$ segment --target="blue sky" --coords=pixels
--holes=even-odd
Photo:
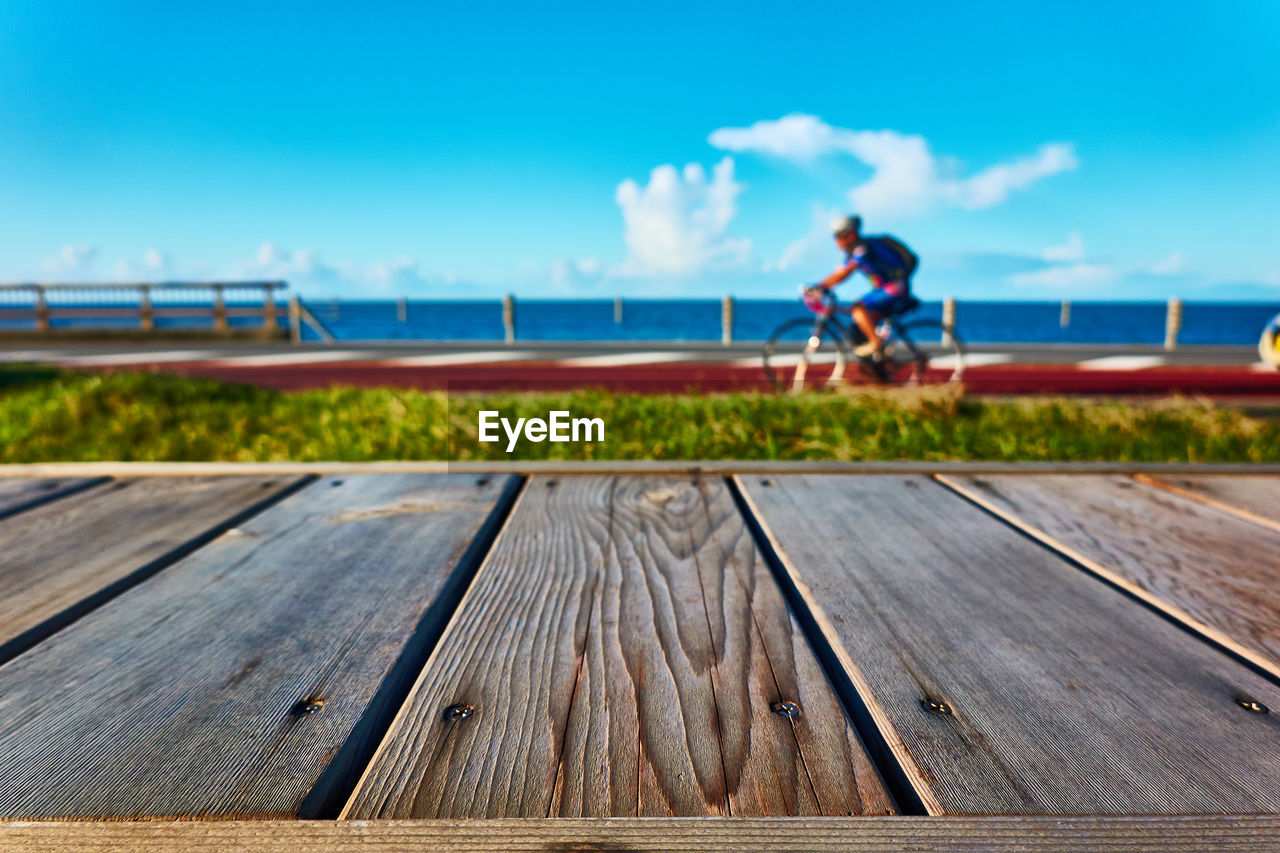
[[[892,231],[920,252],[919,293],[972,298],[1258,299],[1280,303],[1277,199],[1280,194],[1280,4],[1097,3],[875,4],[605,4],[586,3],[401,5],[258,4],[74,3],[7,0],[0,10],[0,279],[10,281],[137,280],[282,277],[307,294],[364,297],[698,295],[791,296],[797,284],[827,274],[839,257],[822,227],[832,213],[859,210],[871,231]]]

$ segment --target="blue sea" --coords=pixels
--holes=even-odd
[[[1104,303],[1072,303],[1069,324],[1061,327],[1059,302],[1003,302],[958,300],[956,322],[960,336],[969,343],[1162,344],[1167,306],[1162,302]],[[529,300],[517,300],[515,308],[517,340],[535,341],[719,341],[721,337],[721,302],[717,300],[624,300],[621,322],[615,322],[614,300]],[[306,300],[307,309],[339,340],[441,340],[500,341],[504,338],[501,301],[408,301],[402,323],[396,301]],[[1280,303],[1186,303],[1179,344],[1255,345],[1268,320],[1280,312]],[[762,341],[784,320],[809,315],[798,300],[735,300],[733,337],[735,341]],[[210,321],[179,318],[156,318],[158,328],[206,327]],[[939,319],[941,302],[926,302],[909,319]],[[62,319],[52,324],[60,328],[100,326],[103,320]],[[0,314],[0,329],[33,327],[32,320],[5,319]],[[255,317],[231,317],[231,326],[254,327],[262,321]],[[287,324],[287,309],[282,300],[277,314],[281,325]],[[320,336],[304,325],[304,340],[316,340]],[[136,327],[136,320],[122,318],[113,325]],[[74,307],[96,307],[86,301]],[[243,303],[248,308],[262,303]]]
[[[1060,326],[1060,302],[956,302],[956,330],[969,343],[1084,343],[1159,344],[1164,341],[1166,306],[1165,302],[1108,303],[1072,303],[1068,326]],[[634,300],[624,300],[621,322],[615,322],[614,301],[516,300],[515,311],[517,341],[719,341],[721,337],[721,302],[717,300]],[[500,301],[407,302],[404,322],[400,322],[395,301],[307,301],[308,309],[340,340],[378,340],[393,339],[499,341],[504,337]],[[1223,304],[1185,302],[1179,344],[1255,345],[1267,321],[1280,311],[1280,302]],[[761,341],[782,321],[808,314],[799,300],[737,300],[734,304],[734,340]],[[941,302],[926,302],[909,319],[940,319]],[[307,328],[303,335],[312,340],[316,335]]]

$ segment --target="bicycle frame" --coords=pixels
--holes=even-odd
[[[815,316],[814,335],[819,334],[821,323],[828,322],[833,324],[838,328],[845,339],[857,344],[865,341],[853,339],[855,332],[861,339],[862,331],[852,320],[849,311],[843,310],[832,290],[823,288],[820,294],[812,292],[818,288],[805,288],[803,292],[802,300],[805,305]],[[877,324],[888,324],[890,335],[881,335],[885,340],[891,337],[904,338],[903,328],[895,315],[881,316]],[[849,317],[847,321],[840,316]]]

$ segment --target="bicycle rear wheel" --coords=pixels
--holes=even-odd
[[[933,320],[919,320],[897,326],[886,347],[887,360],[885,373],[888,381],[894,384],[914,385],[954,383],[962,380],[965,368],[965,348],[954,328]]]
[[[794,392],[838,385],[843,380],[850,356],[843,334],[838,325],[829,321],[808,317],[795,319],[779,326],[768,339],[763,350],[763,365],[765,374],[773,388],[780,392]]]

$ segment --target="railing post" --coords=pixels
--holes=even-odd
[[[623,321],[623,302],[622,297],[619,296],[614,299],[614,320],[615,324],[621,324]]]
[[[274,332],[276,327],[277,309],[274,295],[275,289],[270,285],[265,286],[263,309],[263,329],[269,332]]]
[[[942,345],[948,347],[953,346],[953,339],[949,330],[954,328],[956,315],[956,303],[954,297],[947,295],[943,301],[941,322],[944,328],[942,336]]]
[[[726,347],[731,346],[733,339],[734,309],[733,297],[727,293],[723,298],[722,303],[722,345]]]
[[[515,312],[514,299],[510,293],[503,297],[502,310],[502,314],[504,330],[504,339],[506,344],[510,345],[514,344],[516,337]]]
[[[1061,304],[1059,323],[1060,328],[1066,328],[1070,325],[1071,311],[1071,302],[1064,300]]]
[[[48,332],[50,328],[50,320],[48,303],[44,288],[36,284],[35,288],[36,294],[36,302],[35,306],[36,316],[36,324],[38,332]]]
[[[302,322],[300,301],[298,295],[294,294],[289,297],[288,306],[290,341],[294,344],[301,344],[301,326]]]
[[[214,330],[224,332],[228,330],[228,322],[224,291],[223,285],[215,284],[213,288],[215,298],[214,303]]]
[[[140,326],[143,331],[152,331],[154,328],[154,314],[149,287],[145,285],[141,285],[139,298],[140,314]]]
[[[407,298],[403,296],[397,300],[397,319],[399,323],[404,324],[407,322]]]
[[[1182,322],[1183,306],[1181,300],[1175,297],[1169,299],[1167,307],[1164,350],[1175,350]]]

